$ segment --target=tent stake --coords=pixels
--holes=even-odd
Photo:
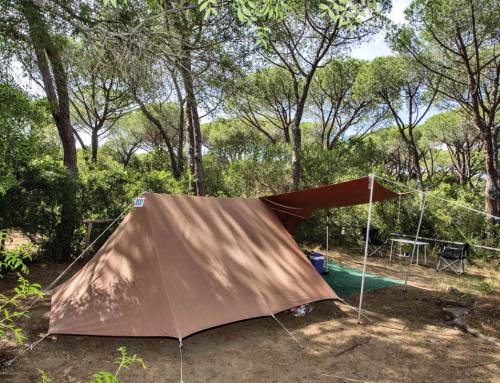
[[[45,339],[47,338],[49,334],[47,333],[46,333],[37,340],[36,341],[32,343],[19,353],[13,358],[3,363],[7,367],[8,367],[12,365],[16,360],[27,352],[32,350]]]
[[[369,203],[367,225],[366,232],[364,253],[363,268],[361,284],[360,293],[359,305],[358,312],[358,323],[361,323],[362,307],[364,290],[365,278],[367,262],[369,242],[369,237],[371,221],[372,205],[373,198],[374,180],[374,176],[370,174],[369,179]]]

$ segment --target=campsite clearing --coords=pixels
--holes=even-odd
[[[193,382],[347,382],[343,378],[366,382],[500,382],[500,365],[494,363],[484,364],[498,359],[499,351],[489,342],[464,333],[450,325],[445,319],[442,307],[453,300],[453,294],[445,293],[450,285],[468,294],[459,294],[458,299],[470,307],[469,322],[486,335],[500,337],[499,313],[500,297],[497,285],[487,294],[480,294],[481,281],[498,281],[498,272],[486,269],[470,267],[465,278],[446,273],[435,274],[432,267],[412,266],[409,290],[405,294],[400,286],[389,287],[365,293],[365,312],[375,323],[358,325],[353,310],[340,302],[327,301],[316,304],[313,312],[306,316],[297,318],[283,312],[277,317],[305,346],[301,350],[272,318],[259,318],[231,324],[208,330],[184,340],[184,382]],[[97,370],[114,369],[113,361],[118,347],[126,346],[130,353],[137,353],[144,358],[149,369],[127,371],[123,376],[125,381],[137,383],[179,382],[179,365],[178,340],[163,338],[132,338],[56,335],[48,338],[12,366],[0,369],[0,380],[5,383],[18,382],[36,382],[38,378],[37,368],[45,370],[58,382],[81,382]],[[50,306],[48,299],[35,307],[30,318],[21,322],[30,342],[47,331]],[[404,271],[404,262],[370,257],[368,272],[391,277],[400,278]],[[55,278],[65,265],[33,264],[31,270],[31,279],[46,285]],[[359,253],[336,253],[332,256],[336,261],[359,269],[363,259]],[[11,340],[4,340],[0,345],[0,359],[6,359],[22,349]],[[14,286],[15,274],[0,280],[0,292],[5,292]],[[346,300],[356,306],[357,295]]]

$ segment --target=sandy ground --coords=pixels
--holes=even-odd
[[[273,318],[262,318],[240,322],[205,331],[184,340],[183,365],[184,382],[413,382],[500,382],[500,363],[483,364],[500,359],[499,350],[489,342],[464,333],[445,321],[440,301],[445,287],[455,282],[462,287],[465,281],[447,274],[435,274],[430,267],[412,266],[411,286],[405,291],[400,287],[390,287],[370,292],[365,295],[365,312],[374,323],[357,324],[355,312],[346,304],[328,301],[317,303],[313,312],[305,317],[298,318],[284,312],[277,317],[303,344],[300,348]],[[50,336],[10,367],[0,367],[0,382],[38,382],[38,367],[48,372],[56,382],[85,382],[95,370],[115,370],[113,362],[118,347],[126,346],[129,352],[141,355],[148,366],[147,370],[132,369],[124,371],[121,377],[127,383],[180,382],[180,360],[177,340],[172,339],[152,338],[116,338],[73,336]],[[486,324],[482,330],[493,336],[499,336],[499,295],[494,291],[487,295],[471,294],[471,319],[477,323],[483,322],[481,315],[486,315]],[[30,318],[21,322],[28,339],[26,345],[47,331],[50,306],[48,300],[35,306]],[[387,259],[370,258],[370,271],[399,278],[406,267],[401,261],[389,263]],[[65,265],[39,265],[32,266],[31,279],[47,285]],[[0,344],[0,359],[10,358],[23,348],[10,340],[2,340]],[[358,267],[362,258],[335,254],[337,260]],[[15,276],[8,276],[0,281],[0,292],[5,292],[14,285]],[[473,278],[490,278],[475,270]],[[354,296],[347,300],[356,306],[358,297]]]

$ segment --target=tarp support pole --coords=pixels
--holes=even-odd
[[[422,192],[422,199],[420,215],[416,233],[413,245],[412,253],[408,264],[405,277],[404,288],[406,290],[408,279],[409,277],[410,267],[413,261],[413,259],[415,255],[415,251],[420,232],[422,222],[426,204],[426,192]]]
[[[326,252],[325,261],[324,272],[328,272],[328,268],[329,260],[328,262],[329,246],[329,218],[327,214],[326,236]]]
[[[374,176],[370,174],[369,179],[369,200],[368,215],[366,233],[365,241],[364,256],[362,278],[361,283],[359,304],[358,313],[358,323],[361,323],[362,308],[364,289],[366,269],[367,263],[369,244],[369,236],[371,223],[371,219],[374,184]]]

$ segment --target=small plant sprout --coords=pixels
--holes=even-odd
[[[122,354],[114,361],[118,366],[114,376],[118,376],[119,372],[123,368],[129,369],[132,365],[136,364],[145,369],[147,368],[142,358],[137,355],[138,354],[128,355],[127,348],[123,346],[116,349]]]
[[[122,346],[116,350],[121,354],[115,359],[114,363],[118,366],[115,372],[113,373],[109,371],[100,371],[96,372],[92,375],[87,383],[126,383],[118,377],[122,369],[128,369],[134,366],[137,366],[143,369],[147,368],[142,358],[137,355],[138,354],[129,355],[127,351],[126,347]],[[39,383],[55,383],[50,377],[45,371],[39,369],[40,377]]]
[[[43,371],[45,370],[38,369],[39,375],[40,373],[40,379],[39,377],[38,383],[54,383],[54,382],[50,377],[47,372]]]

